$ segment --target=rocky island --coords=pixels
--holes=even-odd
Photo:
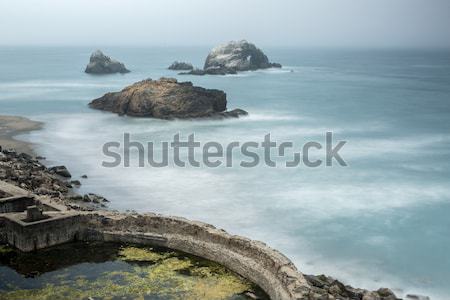
[[[126,68],[124,64],[107,56],[102,52],[102,51],[98,50],[92,53],[90,57],[90,61],[85,70],[86,73],[97,74],[102,74],[123,73],[129,73],[130,71]]]
[[[192,64],[184,62],[181,62],[175,61],[167,68],[170,70],[192,70],[194,69]]]
[[[248,114],[244,110],[238,109],[227,111],[227,101],[225,92],[214,89],[207,89],[195,86],[190,82],[179,82],[173,78],[162,78],[158,80],[147,79],[133,84],[125,88],[119,92],[108,93],[101,97],[90,102],[89,106],[94,109],[109,111],[121,115],[126,115],[136,117],[150,117],[162,119],[186,118],[215,118],[238,117]]]
[[[240,71],[251,71],[260,69],[277,68],[282,68],[281,64],[270,62],[268,58],[261,49],[258,48],[253,44],[245,40],[233,41],[216,47],[208,54],[203,69],[194,69],[189,72],[179,74],[202,75],[216,75],[235,74]]]

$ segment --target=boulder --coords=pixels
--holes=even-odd
[[[99,50],[96,50],[90,57],[90,61],[85,70],[86,73],[99,74],[125,73],[131,72],[124,66],[126,65],[109,57],[104,54]]]
[[[242,110],[226,111],[227,105],[226,95],[223,91],[214,89],[207,89],[195,86],[190,82],[179,82],[173,78],[162,78],[159,80],[153,80],[149,79],[138,82],[131,85],[118,92],[108,93],[101,97],[92,101],[89,105],[91,108],[108,111],[121,115],[125,115],[137,117],[150,117],[163,119],[184,118],[230,117],[237,117],[248,114]]]
[[[70,178],[71,176],[70,172],[68,170],[65,166],[56,166],[49,168],[50,173],[53,173],[66,178]]]
[[[279,68],[282,66],[277,63],[271,63],[266,55],[258,48],[254,44],[250,43],[245,40],[239,41],[232,41],[226,44],[215,47],[209,54],[206,59],[203,70],[208,74],[214,74],[207,71],[210,69],[221,70],[247,71],[252,70],[272,68],[273,67]]]
[[[339,281],[325,275],[320,275],[316,276],[312,275],[304,275],[305,278],[312,287],[309,299],[326,300],[334,299],[374,300],[399,300],[391,290],[386,288],[381,288],[376,291],[371,291],[350,287],[352,286],[345,285]]]
[[[70,181],[71,185],[72,183],[73,185],[78,187],[81,186],[81,182],[78,180],[74,180]]]
[[[170,70],[192,70],[194,69],[192,64],[184,62],[181,62],[175,61],[167,68]]]
[[[387,288],[381,288],[377,290],[378,295],[380,295],[383,300],[396,300],[397,298],[393,291]]]
[[[381,300],[381,297],[375,292],[366,291],[368,292],[364,293],[362,300]]]
[[[86,202],[91,202],[97,204],[99,204],[103,202],[110,202],[105,198],[103,197],[93,193],[90,193],[83,196],[83,201]]]

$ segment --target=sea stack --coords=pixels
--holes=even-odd
[[[85,70],[86,73],[97,74],[105,74],[122,73],[126,73],[130,72],[125,66],[124,64],[107,56],[102,52],[102,51],[98,50],[92,53],[90,57],[90,61]]]
[[[92,108],[135,117],[149,117],[163,119],[169,119],[180,118],[184,119],[193,118],[216,118],[237,117],[248,114],[244,110],[236,109],[231,111],[227,111],[227,102],[226,95],[223,91],[214,89],[207,89],[195,86],[190,82],[179,82],[173,78],[162,78],[158,80],[147,79],[133,84],[125,88],[119,92],[108,93],[101,97],[92,101],[89,105]]]
[[[194,69],[192,64],[184,62],[181,62],[175,61],[167,68],[170,70],[192,70]]]
[[[246,71],[271,68],[281,68],[281,64],[277,63],[271,63],[266,55],[258,48],[254,44],[250,43],[245,40],[234,41],[215,47],[209,54],[206,59],[203,69],[196,69],[184,74],[199,75],[203,75],[207,74],[212,75],[216,75],[235,74],[240,71]]]

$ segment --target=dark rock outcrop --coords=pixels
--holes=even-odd
[[[70,172],[68,170],[65,166],[55,166],[55,167],[48,168],[50,172],[66,178],[70,178],[71,176]]]
[[[237,42],[233,41],[223,45],[214,48],[207,57],[204,66],[204,70],[211,68],[224,68],[233,69],[237,71],[244,71],[261,69],[265,69],[273,67],[281,67],[281,64],[270,63],[268,57],[258,48],[254,44],[250,43],[245,40],[242,40]]]
[[[75,193],[71,188],[71,183],[77,185],[77,181],[68,182],[69,172],[66,167],[61,166],[48,168],[31,156],[22,154],[9,149],[2,149],[0,152],[0,180],[17,186],[38,195],[48,197],[59,203],[75,209],[86,210],[94,210],[108,201],[104,198],[97,195],[91,199],[97,199],[89,203],[84,203],[82,196]],[[78,205],[73,202],[78,202],[83,205]]]
[[[78,180],[72,180],[71,179],[70,184],[76,187],[80,187],[81,186],[81,182]]]
[[[331,299],[360,300],[400,300],[389,288],[381,288],[376,291],[370,291],[363,289],[356,288],[346,285],[331,277],[324,275],[304,275],[305,278],[311,286],[308,299],[313,300]]]
[[[170,70],[192,70],[194,69],[191,63],[181,62],[175,61],[167,68]]]
[[[232,41],[226,44],[215,47],[209,54],[206,59],[203,69],[195,69],[190,72],[180,74],[201,75],[216,75],[235,74],[236,72],[272,68],[281,68],[281,64],[277,63],[271,63],[266,55],[258,48],[254,44],[250,43],[245,40],[239,41]]]
[[[99,50],[96,50],[90,57],[90,61],[85,70],[86,73],[99,74],[125,73],[131,72],[124,66],[126,65],[109,57],[104,54]]]
[[[211,67],[207,69],[194,69],[189,72],[184,72],[178,74],[180,75],[222,75],[233,74],[237,74],[237,72],[235,69],[223,67]]]
[[[89,105],[91,108],[113,112],[122,115],[127,115],[137,117],[151,117],[163,119],[184,118],[232,117],[237,117],[246,114],[243,110],[226,112],[227,104],[226,95],[223,91],[193,86],[192,82],[179,82],[173,78],[162,78],[158,80],[147,79],[133,84],[125,88],[119,92],[108,93],[101,97],[92,101]]]
[[[234,109],[234,110],[222,112],[218,114],[219,118],[220,116],[228,118],[229,117],[234,118],[238,118],[242,116],[247,116],[248,114],[249,113],[244,110],[240,109]]]
[[[93,193],[88,193],[90,194],[85,194],[83,197],[83,201],[86,202],[90,202],[98,204],[104,202],[110,202],[105,198],[103,197]]]

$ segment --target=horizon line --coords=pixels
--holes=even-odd
[[[374,50],[445,50],[450,50],[450,45],[370,45],[299,45],[289,44],[283,45],[279,44],[275,45],[273,44],[255,43],[256,46],[260,48],[278,48],[309,49],[330,49],[343,50],[347,49]],[[49,47],[62,48],[66,47],[77,48],[85,48],[89,47],[96,48],[211,48],[227,42],[226,40],[225,42],[213,44],[194,44],[190,45],[184,44],[111,44],[91,44],[87,43],[73,44],[43,43],[42,44],[28,43],[11,43],[4,44],[0,43],[0,47],[35,47],[44,48]]]

